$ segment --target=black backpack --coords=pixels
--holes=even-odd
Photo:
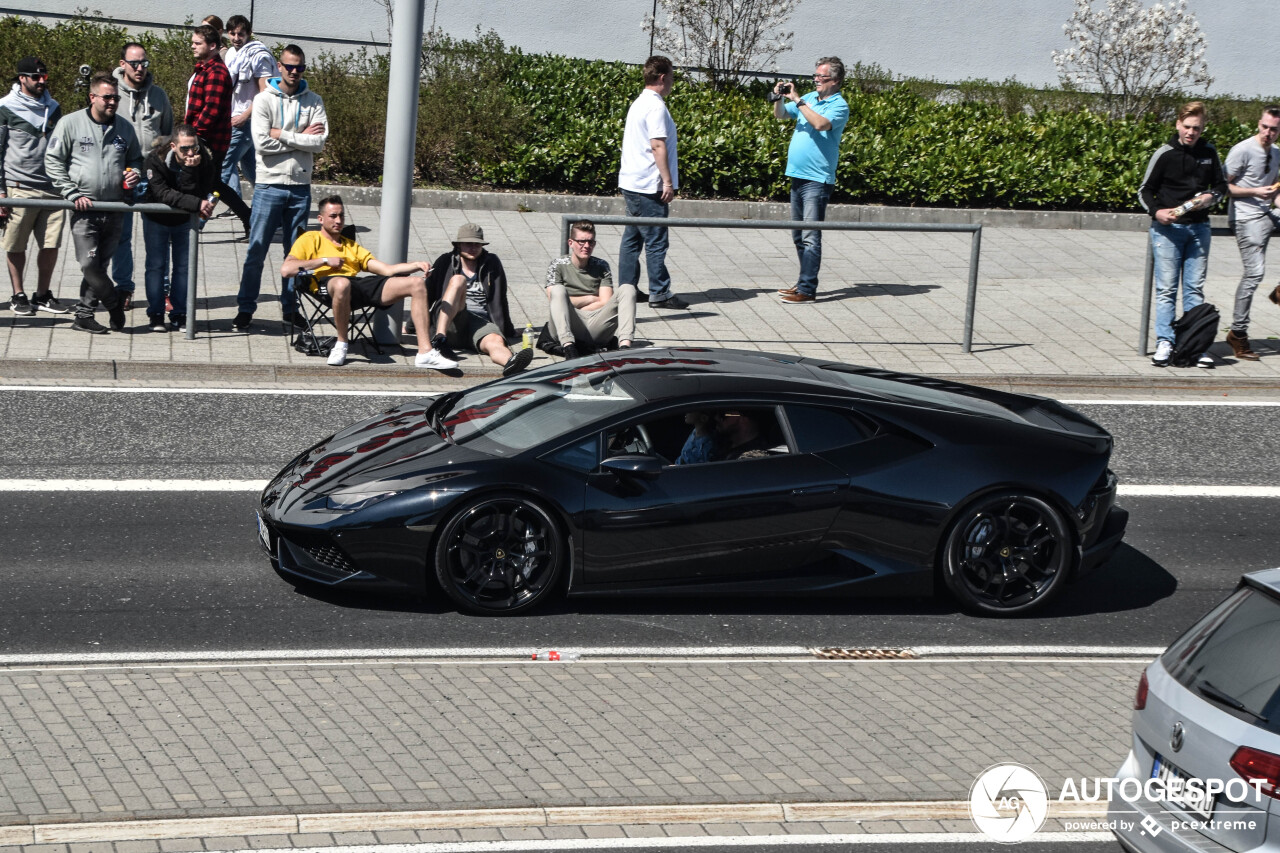
[[[1216,339],[1221,316],[1215,306],[1209,303],[1203,303],[1183,313],[1185,314],[1173,323],[1175,338],[1170,364],[1176,367],[1190,367],[1195,365],[1201,355],[1207,351]]]

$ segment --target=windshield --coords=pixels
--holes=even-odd
[[[637,403],[637,399],[620,383],[607,365],[598,362],[566,369],[559,363],[462,393],[433,415],[443,436],[456,444],[479,443],[478,450],[505,456],[523,451],[598,420],[629,409]]]
[[[1182,685],[1224,707],[1238,711],[1251,722],[1269,731],[1280,733],[1280,655],[1275,654],[1280,645],[1280,602],[1254,589],[1245,587],[1239,590],[1211,612],[1166,651],[1160,660],[1166,670]]]

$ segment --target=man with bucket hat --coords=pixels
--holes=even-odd
[[[433,313],[433,327],[436,331],[431,340],[432,347],[450,358],[455,358],[450,344],[465,346],[476,352],[485,354],[509,376],[524,370],[533,358],[530,347],[513,353],[506,340],[516,337],[507,301],[507,282],[504,269],[498,257],[484,248],[488,245],[480,225],[468,222],[459,228],[451,251],[440,255],[434,262],[426,283],[428,297]]]

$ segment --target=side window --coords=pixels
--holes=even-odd
[[[874,426],[851,412],[806,405],[788,404],[784,409],[799,453],[817,453],[863,441],[874,434]]]
[[[679,454],[675,457],[676,463],[682,465],[737,460],[744,460],[788,454],[790,451],[774,407],[735,406],[722,404],[704,409],[687,411],[683,414],[684,437]]]
[[[552,452],[543,457],[554,464],[576,471],[587,473],[595,469],[598,463],[598,433],[592,435],[576,443]]]

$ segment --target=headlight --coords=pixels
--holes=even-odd
[[[364,508],[395,495],[400,494],[400,490],[383,490],[367,492],[351,492],[337,493],[327,496],[325,504],[329,510],[353,511]]]

